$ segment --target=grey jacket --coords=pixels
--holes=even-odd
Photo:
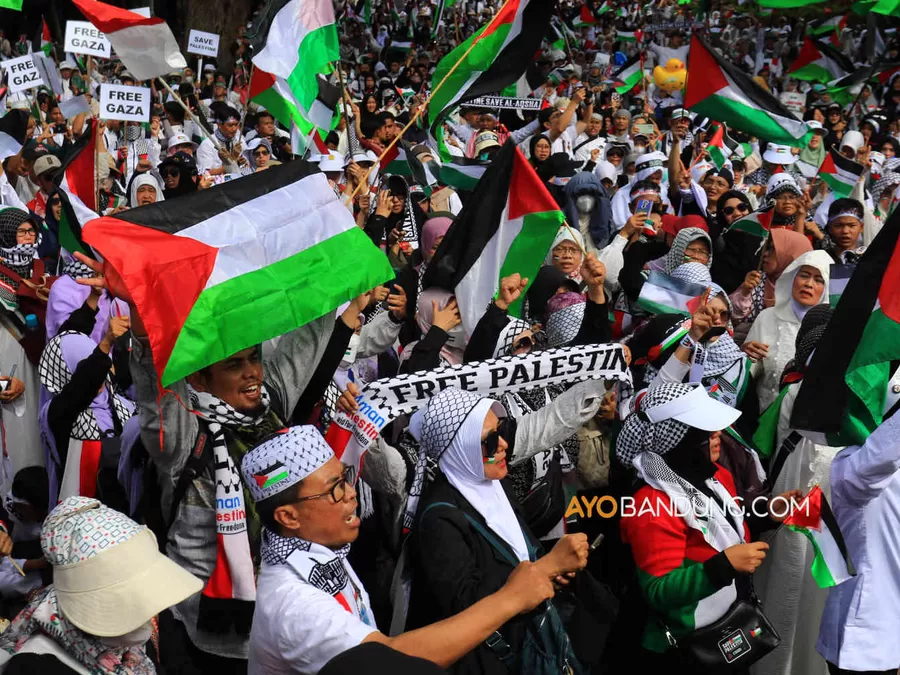
[[[175,382],[158,402],[157,378],[149,346],[136,339],[132,353],[131,368],[139,411],[142,442],[155,464],[160,483],[163,514],[171,513],[173,491],[195,445],[202,421],[189,410],[190,402],[186,381]],[[169,530],[166,552],[168,557],[205,583],[212,574],[216,561],[215,484],[211,470],[198,477],[187,490]],[[264,362],[264,382],[267,389],[282,405],[284,414],[289,415],[298,402],[328,343],[334,324],[334,314],[330,313],[281,337],[269,358]],[[173,607],[173,613],[183,623],[194,645],[203,651],[227,658],[248,659],[248,637],[232,633],[220,635],[197,630],[200,593]]]

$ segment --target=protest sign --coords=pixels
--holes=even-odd
[[[465,106],[506,109],[512,109],[536,111],[540,111],[542,106],[542,100],[537,98],[517,98],[497,96],[482,96],[465,102]]]
[[[82,113],[90,115],[91,111],[90,106],[84,94],[59,103],[59,108],[61,112],[66,119],[72,119]]]
[[[6,61],[1,64],[8,74],[8,83],[9,91],[13,93],[38,87],[43,83],[38,70],[35,64],[31,54]]]
[[[77,54],[85,54],[107,59],[111,58],[111,43],[102,32],[87,21],[67,21],[64,42],[65,51]]]
[[[105,84],[101,87],[100,106],[100,118],[106,120],[115,120],[139,122],[145,122],[149,121],[150,104],[151,92],[149,88],[120,85]]]
[[[216,57],[218,53],[219,41],[219,35],[191,29],[187,49],[188,53],[209,57]]]

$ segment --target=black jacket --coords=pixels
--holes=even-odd
[[[457,614],[501,588],[515,568],[470,525],[466,515],[487,528],[485,520],[449,482],[440,472],[427,488],[418,506],[419,517],[410,542],[411,566],[413,571],[412,588],[408,628],[421,627]],[[449,669],[451,673],[510,675],[510,671],[489,647],[482,644],[457,662]],[[514,618],[501,627],[500,632],[516,653],[524,640],[526,614]],[[509,497],[526,538],[530,545],[538,549],[538,557],[544,553],[519,514],[510,485],[503,481],[503,486]],[[436,507],[429,511],[423,520],[421,516],[431,503],[448,502],[458,508]]]

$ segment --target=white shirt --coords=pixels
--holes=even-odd
[[[578,134],[574,121],[552,142],[551,149],[551,154],[560,153],[565,153],[570,159],[574,158],[573,152],[574,142]]]
[[[315,674],[333,657],[362,643],[366,637],[377,630],[363,622],[355,613],[348,612],[335,598],[305,582],[289,565],[270,565],[264,564],[258,577],[256,602],[250,639],[248,669],[248,675],[298,675]],[[368,595],[348,562],[344,558],[343,563],[350,578],[362,596],[365,605],[370,606]]]

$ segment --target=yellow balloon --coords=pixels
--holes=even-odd
[[[665,66],[656,66],[653,71],[653,79],[658,89],[670,94],[684,89],[687,73],[684,63],[678,59],[673,58],[668,60]]]

